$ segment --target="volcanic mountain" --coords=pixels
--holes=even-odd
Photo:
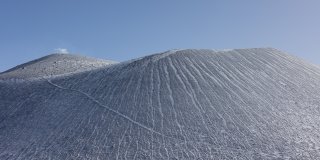
[[[64,57],[60,58],[58,68],[53,67],[55,60],[47,57],[19,66],[0,75],[0,159],[148,159],[291,159],[320,159],[320,71],[319,67],[272,48],[255,48],[218,51],[214,50],[200,49],[173,50],[125,62],[108,65],[104,62],[89,61],[69,55],[66,63]],[[21,81],[13,81],[9,79],[21,79]],[[51,68],[42,72],[42,68]],[[24,73],[21,68],[29,70]]]

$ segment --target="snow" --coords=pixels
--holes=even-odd
[[[217,50],[201,49],[173,50],[140,58],[125,62],[100,65],[98,61],[93,68],[88,65],[76,70],[72,70],[79,64],[89,63],[85,58],[73,63],[73,57],[58,70],[53,72],[60,76],[47,76],[51,70],[45,73],[34,70],[24,75],[18,71],[21,66],[0,75],[0,159],[192,159],[320,159],[320,109],[320,72],[319,68],[300,59],[272,48],[255,48],[251,49]],[[51,60],[45,61],[41,60],[31,65],[50,66]],[[65,68],[71,68],[66,72],[59,70]],[[7,79],[10,72],[15,73],[10,75],[11,80]]]

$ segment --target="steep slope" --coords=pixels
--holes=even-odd
[[[91,58],[77,55],[67,54],[52,54],[32,61],[15,67],[11,69],[0,74],[0,79],[21,79],[36,78],[40,78],[44,76],[48,77],[49,76],[55,76],[59,75],[64,74],[79,72],[96,68],[116,63],[113,61],[111,61]]]
[[[271,48],[264,49],[242,49],[226,51],[200,50],[177,50],[149,56],[133,61],[122,63],[99,69],[50,79],[19,83],[0,83],[0,159],[290,159],[320,159],[320,107],[320,70],[316,67],[301,60]]]

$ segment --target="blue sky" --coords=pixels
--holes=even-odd
[[[0,0],[0,72],[27,61],[52,53],[58,48],[66,49],[70,52],[100,58],[122,61],[154,53],[177,48],[201,48],[224,49],[239,48],[272,47],[291,53],[314,63],[320,64],[320,0],[222,0],[218,1],[212,0],[95,0],[79,0]]]

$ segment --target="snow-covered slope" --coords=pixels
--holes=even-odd
[[[19,83],[0,83],[0,159],[138,159],[290,159],[320,159],[320,71],[317,67],[277,50],[269,48],[263,49],[240,49],[224,51],[204,50],[176,50],[144,57],[136,60],[76,74]]]
[[[96,59],[77,55],[67,54],[52,54],[47,56],[37,59],[27,63],[19,65],[11,69],[0,74],[0,79],[24,79],[45,77],[52,76],[57,76],[63,74],[74,73],[101,67],[107,65],[116,63],[117,62],[106,60]]]

